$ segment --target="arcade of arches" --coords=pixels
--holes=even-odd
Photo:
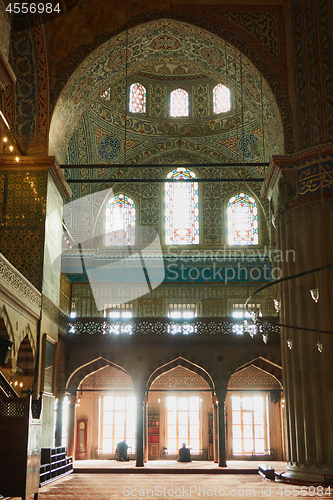
[[[182,0],[175,5],[165,2],[107,2],[61,1],[61,13],[37,14],[9,13],[6,0],[0,0],[0,397],[37,397],[42,392],[41,447],[65,446],[75,460],[113,458],[117,443],[125,439],[138,468],[153,459],[175,460],[183,441],[191,448],[192,459],[211,460],[225,468],[226,460],[256,458],[287,461],[287,479],[320,483],[333,481],[332,389],[333,346],[332,335],[333,115],[332,32],[333,6],[331,0],[221,1],[215,4]]]

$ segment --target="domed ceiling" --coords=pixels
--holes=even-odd
[[[132,29],[112,39],[89,56],[68,82],[56,107],[52,124],[54,131],[52,148],[57,151],[59,160],[68,164],[101,164],[98,177],[106,175],[107,164],[156,164],[190,163],[195,164],[229,162],[259,162],[268,161],[270,156],[283,151],[282,125],[278,109],[270,88],[250,61],[223,40],[204,30],[181,22],[166,20],[159,20]],[[189,93],[189,118],[170,118],[169,105],[170,92],[176,88],[182,88]],[[146,88],[146,114],[128,113],[129,85],[140,81]],[[213,114],[213,95],[212,90],[218,82],[230,88],[232,105],[230,111],[217,115]],[[100,97],[106,89],[110,89],[109,100]],[[253,175],[263,174],[262,167],[258,167]]]

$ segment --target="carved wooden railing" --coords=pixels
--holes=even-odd
[[[19,397],[0,371],[0,496],[9,497],[20,497],[25,499],[27,496],[33,494],[35,500],[38,498],[40,467],[41,425],[41,420],[33,418],[32,411],[32,399],[30,394],[26,397]]]
[[[278,318],[272,317],[260,318],[260,323],[254,324],[248,323],[228,317],[222,318],[213,318],[209,317],[203,318],[185,319],[155,318],[133,318],[129,319],[99,318],[81,318],[70,319],[67,332],[70,336],[105,335],[110,337],[129,336],[154,336],[158,335],[165,336],[211,336],[215,335],[219,336],[232,335],[236,337],[243,335],[279,334],[280,330],[276,323]]]

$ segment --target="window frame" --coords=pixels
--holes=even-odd
[[[258,200],[253,194],[245,191],[239,191],[233,194],[228,195],[226,202],[225,209],[225,215],[224,219],[226,227],[225,230],[225,234],[226,242],[229,247],[233,247],[235,249],[250,249],[254,247],[256,248],[261,245],[262,232],[260,227],[261,225],[261,218],[259,214],[260,213]],[[232,242],[234,243],[229,243],[229,235],[228,231],[229,227],[228,220],[228,205],[231,199],[235,197],[239,197],[241,193],[253,199],[257,209],[257,215],[256,213],[257,221],[257,227],[258,243],[249,243],[243,244]]]
[[[251,391],[230,391],[229,396],[230,411],[231,419],[230,432],[231,444],[230,448],[232,451],[232,457],[239,457],[257,456],[261,456],[261,457],[269,455],[271,450],[270,447],[271,443],[270,434],[270,404],[269,391],[265,390],[255,390]],[[233,439],[233,431],[234,423],[234,411],[232,407],[232,397],[237,396],[241,398],[248,397],[255,397],[262,396],[264,400],[264,408],[263,412],[264,418],[264,439],[264,453],[255,453],[255,434],[254,429],[255,425],[253,415],[255,410],[243,410],[241,405],[241,424],[242,434],[241,441],[242,439],[242,452],[235,454],[233,446],[234,446]],[[243,435],[244,420],[242,417],[243,412],[252,411],[252,434],[253,447],[252,451],[244,452],[244,433]]]
[[[166,394],[165,400],[165,444],[169,454],[170,454],[168,447],[168,435],[169,431],[168,418],[168,408],[167,397],[176,397],[177,399],[176,421],[176,436],[177,446],[176,450],[171,450],[176,452],[178,455],[178,451],[185,439],[179,437],[179,418],[178,399],[182,398],[186,398],[189,400],[190,397],[194,397],[198,398],[199,402],[199,442],[199,446],[198,451],[191,451],[191,455],[199,455],[202,453],[203,437],[203,408],[200,393],[194,392],[190,394],[185,394],[180,395],[171,391]],[[186,447],[191,447],[190,434],[190,423],[189,414],[190,410],[187,410],[188,417],[187,420],[188,421],[187,428],[188,426],[187,435]]]
[[[103,217],[103,244],[104,248],[108,249],[109,248],[113,248],[117,245],[111,245],[106,243],[107,225],[106,214],[107,206],[111,198],[106,197],[105,202],[104,202],[102,215]],[[137,227],[138,213],[138,206],[136,198],[129,193],[124,194],[122,191],[118,193],[113,193],[113,197],[115,198],[120,196],[121,195],[128,199],[129,198],[133,200],[134,207],[135,211],[135,218],[134,225],[129,227],[133,227],[135,228]],[[136,234],[135,233],[134,243],[135,245],[137,241],[136,237]]]
[[[147,94],[148,94],[146,85],[141,82],[139,82],[136,80],[129,83],[128,92],[127,94],[128,98],[127,104],[128,112],[134,115],[144,116],[147,117],[147,103],[148,99],[147,98]],[[142,112],[134,111],[131,110],[131,90],[133,86],[134,85],[140,85],[145,89],[144,96],[145,94],[144,101],[143,110]]]
[[[100,394],[99,399],[99,407],[98,430],[98,452],[102,454],[112,455],[115,454],[117,444],[121,438],[121,440],[125,439],[127,443],[128,439],[134,439],[134,448],[132,445],[128,445],[131,453],[135,453],[137,444],[136,427],[137,413],[138,409],[136,404],[135,416],[134,420],[135,430],[135,438],[129,438],[126,435],[126,425],[127,421],[126,412],[127,414],[126,405],[126,398],[131,397],[136,398],[134,392],[129,392],[122,396],[118,393],[110,391],[106,393]],[[112,437],[108,439],[110,439],[112,443],[112,447],[111,450],[107,450],[103,449],[103,431],[105,415],[104,414],[104,397],[123,397],[125,400],[125,410],[118,410],[113,407],[112,412],[113,416],[111,425],[112,427]],[[118,411],[125,411],[125,417],[123,425],[124,427],[124,434],[122,438],[116,437],[115,432],[115,421],[114,414]]]
[[[191,99],[190,92],[185,88],[177,86],[174,87],[169,90],[169,96],[167,93],[168,107],[168,115],[170,119],[175,120],[186,120],[192,117],[191,108]],[[186,92],[188,101],[188,112],[187,116],[172,116],[171,111],[171,97],[174,91],[176,91],[177,90],[182,90]]]
[[[202,211],[200,202],[201,198],[201,187],[199,182],[198,184],[198,221],[198,242],[189,244],[187,243],[167,243],[166,226],[166,214],[165,191],[165,185],[168,181],[167,176],[170,172],[179,168],[184,168],[189,170],[194,173],[196,177],[193,182],[195,183],[195,179],[198,179],[198,174],[194,168],[190,168],[186,165],[183,167],[179,167],[171,169],[164,171],[164,182],[163,187],[164,193],[161,197],[162,209],[160,213],[164,215],[160,218],[163,222],[163,228],[161,225],[161,232],[163,244],[167,247],[172,248],[190,248],[194,246],[196,247],[200,245],[202,240],[202,230],[201,226],[202,224],[201,220],[202,218],[200,215]]]
[[[225,84],[221,82],[219,82],[211,88],[212,107],[212,115],[215,116],[219,116],[224,115],[231,112],[233,109],[233,94],[230,88]],[[218,85],[222,85],[229,90],[230,100],[230,108],[229,110],[216,113],[215,114],[214,105],[214,91],[217,86],[220,86]]]

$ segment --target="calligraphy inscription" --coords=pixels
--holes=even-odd
[[[333,192],[333,160],[331,159],[315,163],[302,168],[298,169],[297,174],[297,189],[299,197],[308,196],[324,192]]]

